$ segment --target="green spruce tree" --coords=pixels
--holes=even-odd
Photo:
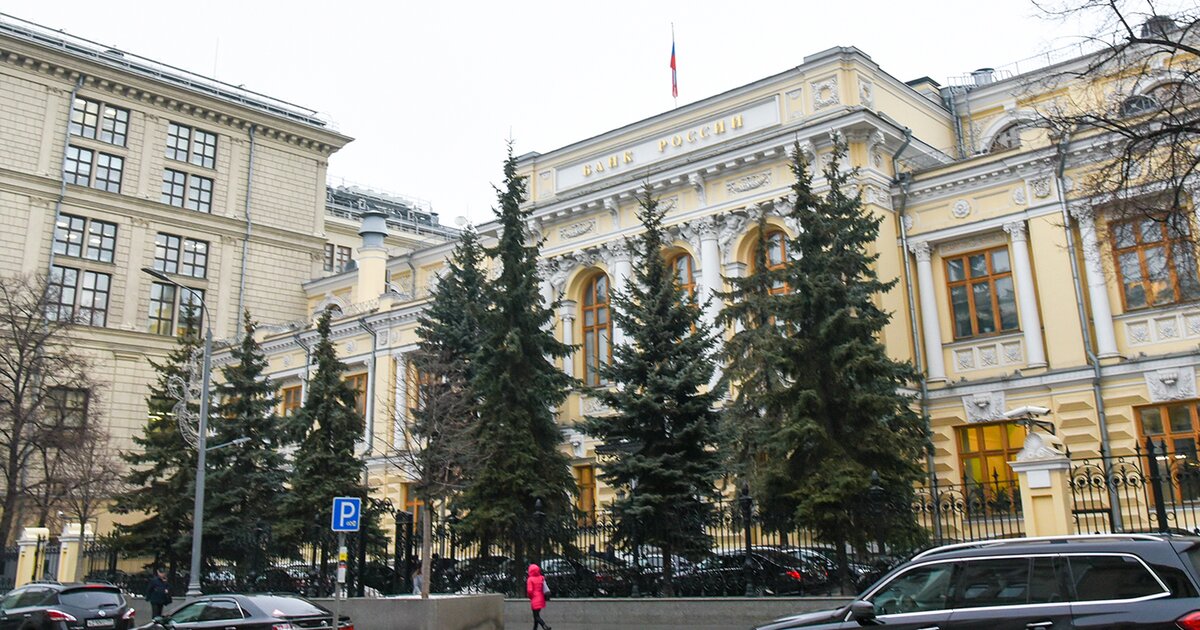
[[[601,477],[611,486],[629,490],[614,506],[617,522],[616,539],[635,546],[645,544],[661,548],[663,555],[663,593],[672,596],[673,560],[677,555],[696,556],[709,551],[712,541],[706,527],[713,521],[716,483],[723,473],[719,442],[718,391],[706,388],[713,374],[715,335],[702,319],[699,304],[680,287],[664,257],[663,211],[647,189],[640,198],[639,216],[645,231],[634,246],[639,262],[627,291],[613,293],[614,322],[629,333],[628,341],[613,348],[614,362],[600,370],[613,387],[592,392],[612,410],[612,414],[586,418],[582,429],[597,438],[616,458],[605,466]]]
[[[342,379],[346,367],[338,358],[331,336],[331,309],[327,308],[319,317],[317,325],[318,339],[311,354],[317,367],[310,377],[303,407],[289,421],[285,428],[290,440],[299,444],[292,458],[292,468],[289,480],[290,491],[285,494],[281,505],[282,517],[275,531],[281,542],[290,546],[315,545],[327,560],[333,540],[329,534],[333,497],[361,497],[366,505],[368,489],[364,481],[365,464],[355,451],[356,441],[363,435],[365,420],[355,407],[355,391]]]
[[[412,486],[420,500],[431,509],[421,510],[422,547],[419,557],[423,560],[422,575],[431,575],[432,533],[431,513],[439,502],[443,502],[461,488],[463,478],[470,476],[480,455],[480,448],[473,438],[477,413],[477,401],[473,386],[474,357],[481,331],[480,320],[484,306],[483,289],[485,278],[482,265],[484,255],[475,230],[469,226],[463,233],[418,322],[419,345],[411,360],[418,374],[416,405],[410,412],[412,418],[408,447],[394,454],[393,462],[415,480]],[[426,594],[431,583],[426,580],[421,583]]]
[[[268,535],[277,515],[287,475],[284,469],[280,420],[276,412],[278,402],[276,385],[264,375],[268,363],[254,335],[256,327],[247,311],[243,318],[243,333],[240,344],[231,348],[232,362],[221,368],[222,382],[217,388],[218,400],[211,423],[214,431],[208,442],[215,446],[241,440],[246,441],[216,449],[209,454],[208,461],[204,548],[207,555],[234,563],[238,579],[244,580],[265,565],[268,556],[279,550],[268,542]]]
[[[495,210],[501,229],[499,244],[487,253],[497,259],[501,269],[499,278],[486,285],[485,299],[489,307],[482,317],[479,351],[475,354],[473,384],[479,398],[478,419],[474,436],[481,449],[486,449],[485,458],[472,474],[457,504],[468,512],[461,523],[465,535],[487,544],[499,542],[522,554],[527,543],[557,529],[574,515],[571,497],[575,487],[566,455],[560,449],[562,437],[553,412],[565,399],[572,382],[552,361],[568,354],[569,348],[557,340],[549,330],[553,311],[541,302],[537,266],[540,243],[526,244],[526,221],[530,212],[521,207],[526,195],[525,179],[517,174],[511,144],[504,166],[504,187],[497,190],[499,207]],[[542,507],[541,528],[535,515],[538,500]]]
[[[121,457],[129,466],[125,481],[129,490],[116,496],[112,510],[119,514],[146,514],[145,518],[137,522],[117,527],[127,549],[155,558],[156,563],[167,568],[172,574],[186,568],[190,552],[197,452],[182,436],[174,410],[177,400],[171,396],[170,380],[175,376],[187,381],[194,358],[199,356],[200,343],[196,333],[197,326],[185,325],[187,333],[180,337],[176,346],[162,363],[150,362],[157,373],[157,379],[147,399],[147,421],[140,436],[132,437],[137,448],[122,452]],[[198,413],[198,399],[190,401],[189,409]]]
[[[757,239],[748,276],[726,278],[731,290],[720,295],[726,304],[718,317],[718,322],[737,331],[724,345],[722,357],[726,367],[722,378],[732,391],[722,415],[731,469],[736,480],[749,485],[752,494],[757,500],[759,516],[765,529],[785,534],[796,529],[796,504],[793,485],[785,465],[787,452],[775,440],[784,413],[783,400],[789,366],[785,350],[788,340],[787,328],[775,325],[776,315],[786,297],[772,290],[784,285],[786,270],[768,266],[769,224],[764,213],[757,217],[756,235]]]
[[[910,543],[920,534],[910,511],[872,505],[870,489],[874,470],[891,506],[909,506],[926,437],[923,425],[903,391],[916,377],[911,365],[890,358],[879,336],[891,316],[877,305],[881,294],[894,287],[895,281],[881,281],[873,267],[878,255],[872,252],[882,218],[863,207],[859,195],[848,192],[857,171],[843,171],[840,166],[847,149],[840,136],[835,136],[832,158],[823,170],[828,190],[818,202],[809,202],[807,166],[798,149],[793,160],[796,200],[791,215],[799,223],[799,234],[788,243],[795,255],[788,259],[786,279],[790,289],[776,314],[778,324],[788,329],[786,387],[782,409],[786,411],[773,437],[786,454],[799,521],[837,549],[843,584],[846,576],[846,544],[861,548],[878,536],[897,543]]]

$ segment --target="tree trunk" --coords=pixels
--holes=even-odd
[[[846,542],[842,536],[838,536],[835,541],[836,546],[837,568],[837,583],[842,594],[850,593],[854,590],[849,587],[849,575],[848,556],[846,552]]]
[[[662,586],[661,591],[663,597],[674,597],[674,585],[673,583],[674,577],[673,556],[672,547],[664,545],[662,548],[663,563],[662,576]],[[635,568],[640,574],[640,568]]]

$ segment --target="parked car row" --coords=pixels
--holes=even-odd
[[[135,630],[135,614],[121,590],[112,584],[36,582],[10,590],[0,601],[0,630]],[[335,628],[332,612],[320,605],[298,596],[282,594],[221,594],[200,597],[186,601],[164,615],[153,619],[136,630],[204,630],[219,627],[223,630],[255,630],[288,628],[292,630],[355,630],[349,616],[340,616]]]

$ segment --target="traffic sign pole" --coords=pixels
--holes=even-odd
[[[344,532],[338,532],[338,561],[336,578],[335,597],[335,608],[334,619],[332,625],[332,630],[338,630],[340,626],[340,612],[342,600],[342,593],[346,577],[346,570],[347,550]]]

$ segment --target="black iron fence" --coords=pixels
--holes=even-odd
[[[1170,450],[1165,443],[1148,439],[1144,445],[1138,445],[1130,452],[1105,458],[1101,457],[1073,459],[1070,479],[1076,532],[1084,533],[1198,531],[1200,527],[1200,462],[1194,449]]]
[[[670,591],[679,596],[825,594],[864,587],[917,547],[948,542],[1023,535],[1020,493],[1015,481],[995,478],[984,482],[952,483],[941,481],[916,489],[911,505],[898,505],[886,497],[871,495],[872,509],[891,512],[882,522],[908,516],[924,533],[902,548],[875,542],[846,550],[845,576],[837,549],[800,525],[783,532],[764,526],[752,509],[747,519],[744,498],[713,504],[714,518],[704,526],[712,544],[707,553],[671,559]],[[433,592],[500,592],[523,597],[526,566],[538,560],[557,596],[607,597],[660,595],[666,591],[663,550],[617,539],[617,524],[611,511],[601,510],[580,519],[544,548],[531,544],[523,548],[484,547],[461,540],[455,518],[435,518],[432,528],[430,585]],[[270,556],[270,528],[255,533],[254,552],[237,566],[207,563],[200,581],[204,592],[269,591],[325,596],[334,592],[337,567],[336,545],[331,535],[283,557]],[[419,566],[423,539],[419,526],[407,512],[394,512],[396,535],[390,540],[348,535],[347,594],[369,596],[411,593]],[[187,587],[186,558],[170,563],[123,548],[116,538],[93,540],[84,550],[84,575],[89,579],[110,581],[135,594],[145,593],[153,566],[167,567],[174,592],[182,594]],[[530,522],[530,541],[539,537],[532,535],[540,523]],[[891,540],[885,531],[872,539]]]

